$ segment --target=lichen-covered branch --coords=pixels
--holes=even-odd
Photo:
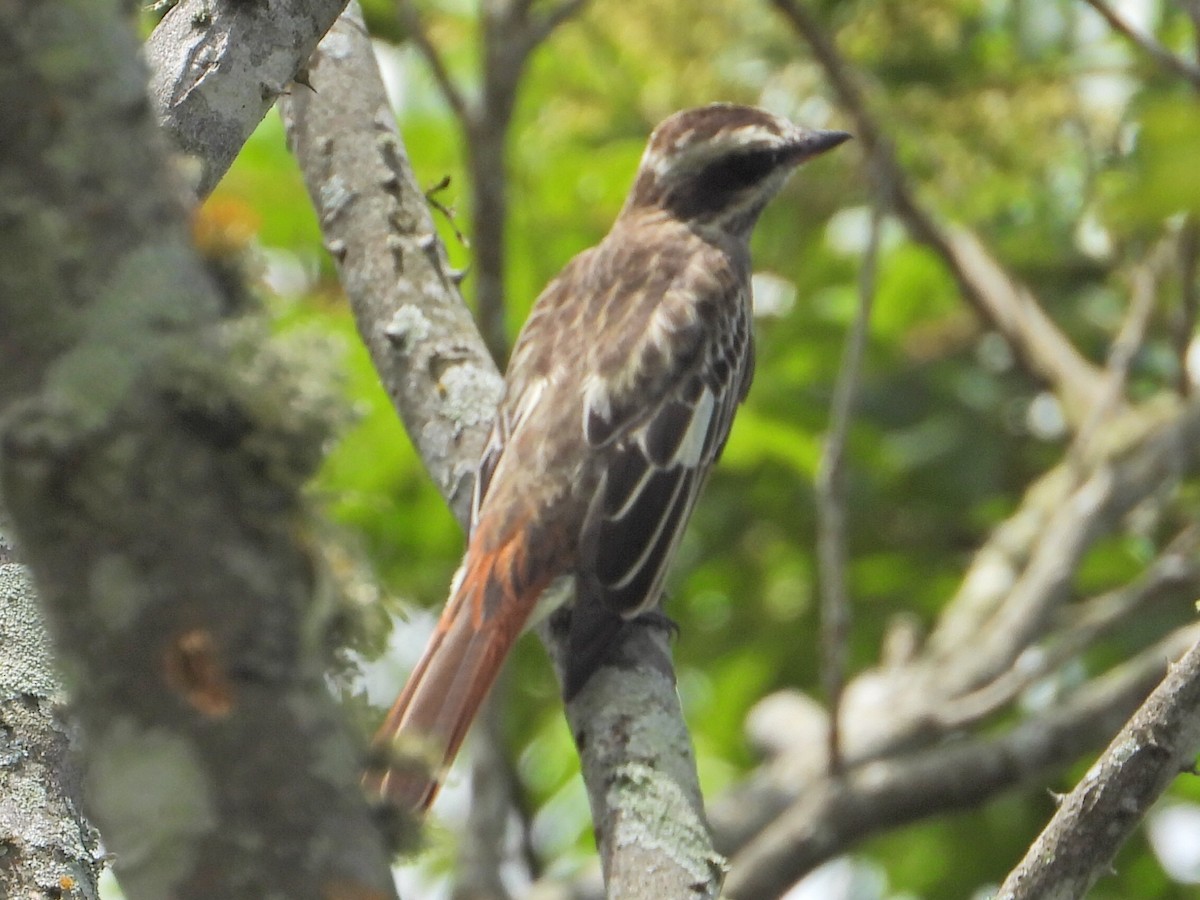
[[[0,182],[0,357],[22,365],[0,367],[0,484],[23,554],[33,574],[84,737],[82,785],[85,809],[102,834],[128,898],[393,897],[384,843],[357,787],[359,754],[324,683],[326,604],[320,602],[320,570],[300,491],[328,432],[327,412],[300,402],[293,377],[247,324],[221,321],[221,301],[189,244],[187,215],[146,96],[146,72],[122,2],[75,4],[68,15],[48,15],[44,0],[22,0],[0,6],[0,109],[20,110],[21,126],[7,132]]]
[[[715,898],[719,895],[726,863],[714,847],[697,778],[695,757],[675,685],[667,633],[662,627],[627,627],[612,657],[567,706],[567,718],[579,753],[597,837],[607,896],[643,900],[661,900],[665,897]],[[538,631],[547,642],[559,674],[565,670],[561,654],[567,644],[565,629],[556,630],[554,618]]]
[[[0,897],[54,896],[68,886],[72,897],[95,900],[100,866],[98,836],[80,814],[79,777],[69,750],[69,734],[60,714],[64,696],[59,684],[44,623],[27,570],[20,564],[0,513],[0,736],[0,846],[4,851],[0,874]]]
[[[864,253],[859,285],[859,305],[843,354],[831,405],[828,433],[823,443],[815,487],[818,532],[817,545],[821,606],[822,681],[829,708],[829,728],[828,749],[831,771],[840,769],[840,708],[845,679],[846,645],[849,639],[850,603],[846,586],[845,480],[844,459],[860,376],[861,361],[866,347],[870,317],[875,291],[875,278],[883,212],[878,206],[873,212],[868,245]]]

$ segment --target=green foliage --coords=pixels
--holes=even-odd
[[[1195,96],[1189,92],[1148,95],[1142,102],[1137,120],[1136,146],[1127,163],[1107,173],[1106,194],[1106,219],[1123,224],[1122,234],[1152,234],[1162,220],[1176,214],[1200,212],[1200,180],[1193,158],[1179,148],[1200,146],[1200,120],[1195,111]]]

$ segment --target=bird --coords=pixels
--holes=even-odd
[[[847,132],[809,129],[756,107],[716,103],[677,112],[659,123],[649,138],[629,194],[607,236],[573,258],[539,295],[512,351],[502,398],[476,472],[467,549],[430,642],[375,736],[364,786],[384,804],[424,815],[519,634],[557,607],[570,609],[562,694],[568,701],[584,687],[627,621],[656,613],[666,571],[706,478],[726,443],[736,409],[745,398],[753,372],[749,238],[761,212],[798,165],[849,140]]]

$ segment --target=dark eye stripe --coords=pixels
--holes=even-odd
[[[772,150],[755,150],[731,154],[715,160],[693,175],[687,175],[665,200],[665,204],[680,218],[686,220],[718,213],[730,208],[731,201],[741,191],[755,186],[777,168],[780,162],[779,152]]]
[[[771,149],[739,153],[728,156],[709,164],[701,175],[700,182],[707,188],[724,192],[740,190],[756,183],[768,175],[777,166],[777,153]]]

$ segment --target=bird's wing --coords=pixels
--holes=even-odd
[[[583,470],[595,474],[596,491],[580,524],[578,569],[590,582],[585,586],[609,611],[629,619],[651,608],[658,599],[666,569],[710,467],[723,449],[737,405],[745,396],[753,366],[747,277],[738,262],[714,248],[679,247],[648,256],[637,242],[625,241],[614,252],[591,250],[575,258],[542,293],[515,347],[506,378],[506,392],[479,465],[473,503],[474,523],[503,456],[527,422],[546,426],[540,406],[566,404],[575,408],[570,427],[582,429]]]
[[[579,593],[572,617],[564,693],[568,698],[580,689],[607,654],[623,622],[653,608],[660,594],[667,567],[707,475],[726,442],[736,407],[745,396],[753,366],[746,259],[733,259],[714,248],[671,242],[648,254],[647,242],[623,241],[586,252],[572,261],[542,293],[516,344],[506,377],[506,391],[479,467],[473,505],[473,528],[480,523],[481,510],[503,479],[506,497],[514,487],[506,479],[520,472],[529,493],[548,490],[538,479],[570,473],[576,490],[592,491],[580,512],[573,564]],[[520,445],[524,454],[511,474],[504,471],[511,448]],[[553,458],[556,475],[533,470]],[[570,465],[547,448],[554,445],[573,458]]]
[[[607,608],[627,619],[649,610],[658,600],[666,570],[708,472],[725,445],[737,405],[744,398],[752,370],[752,348],[746,280],[721,256],[714,260],[697,259],[657,297],[646,284],[646,302],[653,304],[645,329],[631,343],[619,368],[601,365],[584,392],[583,427],[587,443],[600,462],[600,481],[580,535],[580,570],[595,577],[593,586]]]
[[[545,396],[548,373],[555,364],[558,338],[563,330],[563,317],[569,315],[573,300],[584,302],[590,264],[595,252],[593,248],[576,255],[543,290],[532,310],[515,344],[505,377],[505,390],[477,469],[471,508],[471,531],[478,522],[480,510],[501,460],[513,436],[528,420]]]

